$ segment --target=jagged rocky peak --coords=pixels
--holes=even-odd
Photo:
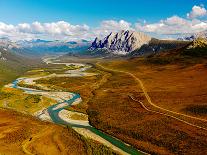
[[[147,44],[148,44],[151,39],[151,37],[141,32],[132,31],[126,30],[127,31],[122,30],[121,32],[115,33],[112,32],[104,38],[105,39],[100,40],[97,38],[96,38],[89,49],[91,50],[102,49],[106,49],[109,51],[110,51],[115,54],[127,54],[135,50],[140,48],[142,45]]]

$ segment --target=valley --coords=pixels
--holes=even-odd
[[[1,101],[3,108],[11,108],[37,117],[37,118],[58,124],[71,127],[80,134],[86,137],[102,143],[117,152],[124,154],[128,153],[132,154],[136,154],[139,152],[135,149],[114,138],[109,136],[98,130],[97,130],[89,125],[87,120],[87,116],[81,113],[65,110],[67,107],[67,109],[78,104],[81,102],[81,98],[79,94],[71,93],[67,92],[63,92],[64,88],[61,87],[49,89],[46,85],[40,85],[36,86],[34,82],[40,83],[43,81],[38,79],[56,78],[56,81],[63,78],[64,80],[70,81],[70,78],[67,80],[68,77],[74,78],[83,77],[88,77],[96,75],[95,73],[90,73],[84,72],[87,68],[91,68],[89,65],[85,65],[78,63],[53,63],[50,61],[47,62],[55,65],[59,65],[66,64],[69,70],[64,72],[64,74],[57,74],[55,73],[39,77],[36,77],[36,75],[32,75],[30,70],[29,73],[30,73],[29,77],[25,77],[19,78],[12,83],[7,85],[3,89],[4,94],[15,93],[16,95],[12,94],[12,97],[8,95],[3,99]],[[96,89],[102,84],[105,77],[104,77],[91,88]],[[53,83],[53,79],[49,81],[49,86],[55,86],[55,83]],[[43,70],[34,70],[32,73],[40,73],[38,72]],[[26,104],[19,99],[22,98],[28,103]],[[14,101],[14,98],[18,98],[18,100]],[[70,117],[66,115],[70,112]],[[4,104],[6,103],[15,103],[13,104]],[[84,120],[81,119],[84,115]],[[23,151],[26,153],[29,151]],[[29,154],[32,154],[31,150]],[[26,98],[23,96],[28,96]],[[83,103],[85,107],[86,104]],[[41,88],[43,89],[36,89]],[[50,104],[51,106],[47,105]]]
[[[179,154],[179,151],[185,154],[202,154],[206,152],[205,148],[206,130],[206,118],[204,112],[202,110],[202,116],[194,113],[186,113],[186,111],[178,110],[180,106],[185,107],[192,107],[192,105],[199,108],[199,105],[206,105],[205,91],[201,91],[197,89],[205,89],[205,87],[199,85],[201,81],[203,86],[206,80],[200,80],[201,77],[205,79],[205,76],[200,76],[201,70],[193,70],[194,79],[191,79],[192,68],[199,66],[197,63],[192,66],[186,66],[185,68],[187,73],[179,75],[183,68],[178,64],[162,66],[152,65],[146,65],[141,59],[127,60],[110,61],[99,64],[99,66],[113,73],[114,76],[100,90],[96,92],[97,95],[90,105],[91,107],[91,123],[98,128],[104,129],[109,133],[125,140],[140,149],[156,150],[156,154]],[[194,143],[198,137],[200,137],[197,144]],[[108,105],[113,105],[113,108],[108,108]],[[196,151],[198,147],[202,147],[198,150],[202,152]],[[108,111],[113,114],[109,116]],[[155,80],[160,78],[160,82]],[[189,147],[193,142],[193,146],[189,148]],[[179,87],[179,81],[182,85]],[[176,96],[170,95],[176,93]],[[176,83],[167,82],[169,81],[172,81]],[[178,92],[183,95],[179,96]],[[194,145],[198,146],[193,149]],[[194,82],[198,80],[198,84]],[[193,91],[190,87],[193,86]],[[198,76],[195,75],[197,71]],[[196,93],[195,97],[192,96]],[[159,76],[155,74],[161,74]],[[161,87],[160,84],[164,84]],[[154,151],[149,153],[155,153]]]
[[[142,1],[131,0],[125,1],[101,1],[89,0],[76,1],[44,0],[39,1],[29,0],[18,0],[6,1],[0,0],[0,129],[0,155],[207,155],[207,6],[207,0]]]
[[[67,154],[72,151],[75,154],[161,154],[205,154],[207,146],[206,103],[207,98],[206,93],[206,63],[205,42],[199,39],[193,42],[176,42],[177,48],[162,51],[143,57],[93,57],[84,55],[80,56],[72,56],[68,55],[43,57],[41,63],[37,58],[32,65],[28,65],[23,71],[17,71],[17,76],[12,76],[10,80],[3,84],[0,94],[0,106],[2,110],[0,114],[15,117],[26,119],[29,125],[35,124],[43,124],[45,130],[32,130],[24,127],[21,120],[12,120],[15,124],[19,124],[17,131],[9,130],[10,124],[3,125],[3,134],[0,142],[4,143],[11,138],[6,135],[14,134],[15,140],[11,142],[13,146],[9,152],[4,146],[0,147],[0,152],[8,153],[18,150],[19,154],[49,154],[41,149],[39,142],[44,143],[46,137],[50,140],[59,142],[51,144],[47,142],[49,152],[56,154]],[[73,148],[66,146],[74,143],[73,141],[66,143],[62,135],[72,137],[80,149],[81,153],[73,150]],[[20,61],[8,57],[9,52],[6,52],[7,61],[3,60],[1,62],[8,65],[8,62],[21,64]],[[54,134],[56,127],[68,132],[58,134]],[[26,134],[21,141],[17,140],[22,133]],[[23,60],[22,64],[27,64],[26,58],[20,58]],[[3,119],[2,121],[11,121],[10,119]]]
[[[196,151],[196,154],[203,154],[206,150],[206,137],[207,132],[205,106],[206,97],[205,94],[205,62],[192,64],[182,63],[160,65],[148,60],[149,58],[119,59],[115,60],[94,58],[60,57],[56,58],[44,58],[44,61],[47,65],[27,71],[22,76],[12,83],[2,87],[0,103],[1,107],[25,113],[25,115],[35,116],[41,120],[52,122],[59,125],[68,126],[86,139],[92,139],[92,143],[99,143],[96,145],[105,145],[108,153],[113,152],[120,154],[141,154],[145,153],[154,154],[176,154],[180,152],[187,154]],[[34,141],[30,143],[26,142],[21,144],[26,147],[22,151],[33,155],[35,151],[31,150],[31,146],[35,146],[37,141],[43,138],[46,133],[39,132]],[[125,144],[125,143],[131,144],[132,148]],[[51,127],[46,130],[51,131]]]

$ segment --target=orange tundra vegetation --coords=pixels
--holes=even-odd
[[[85,138],[79,135],[69,127],[69,128],[64,127],[56,125],[51,123],[39,121],[39,120],[31,116],[19,113],[11,110],[1,109],[0,112],[0,154],[12,155],[33,154],[43,154],[48,155],[46,154],[55,155],[60,154],[69,155],[74,154],[78,155],[83,154],[96,154],[102,152],[109,154],[115,154],[108,148],[98,143],[91,140]]]
[[[202,155],[207,153],[207,131],[206,120],[207,115],[206,111],[200,108],[206,107],[207,96],[206,63],[186,65],[176,64],[170,64],[160,65],[147,63],[142,59],[136,58],[129,60],[109,60],[98,64],[97,66],[101,69],[109,72],[112,76],[99,89],[94,92],[95,95],[89,103],[88,111],[90,123],[97,128],[117,137],[141,150],[154,154],[200,154]],[[135,79],[137,76],[144,86],[147,94],[153,104],[157,105],[160,109],[149,103],[139,82]]]

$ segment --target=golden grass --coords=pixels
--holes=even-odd
[[[79,93],[83,99],[83,103],[69,109],[88,113],[90,122],[93,126],[126,142],[141,150],[154,154],[206,154],[207,150],[207,131],[197,128],[173,118],[162,114],[158,114],[159,110],[151,106],[146,99],[142,89],[132,76],[128,74],[106,70],[97,66],[88,71],[98,73],[98,76],[74,78],[70,77],[64,78],[54,78],[38,80],[37,82],[46,85],[50,85],[52,89]],[[157,65],[144,63],[143,58],[138,59],[124,60],[107,60],[101,61],[102,65],[109,68],[130,72],[141,80],[146,88],[147,92],[155,104],[166,109],[196,117],[206,119],[206,113],[199,109],[206,104],[207,97],[205,92],[207,92],[206,67],[205,63],[197,65],[183,65],[177,64]],[[185,120],[202,126],[206,124],[201,121],[186,119]],[[98,60],[82,60],[81,61],[94,63]],[[21,91],[13,92],[13,90],[8,90],[12,93],[21,94]],[[138,102],[132,100],[130,96],[133,96]],[[141,103],[151,110],[146,110]],[[178,118],[184,119],[182,116]],[[59,138],[53,137],[57,140]]]
[[[75,114],[71,114],[70,118],[74,120],[86,120],[84,121],[88,120],[88,116],[87,115]]]
[[[121,139],[137,148],[150,153],[167,154],[204,154],[207,152],[206,147],[207,132],[167,116],[159,114],[155,112],[144,109],[141,104],[132,100],[129,96],[134,96],[137,100],[142,102],[147,105],[147,101],[139,84],[130,76],[128,74],[113,72],[111,77],[108,82],[102,85],[99,90],[94,92],[95,96],[89,103],[88,113],[90,122],[93,126]],[[146,86],[148,92],[151,98],[151,93],[157,94],[157,96],[152,97],[152,101],[163,100],[161,94],[167,90],[167,92],[172,92],[184,86],[188,86],[182,78],[184,76],[180,76],[180,84],[184,85],[177,87],[171,83],[164,83],[168,80],[173,81],[178,74],[182,69],[181,67],[175,68],[175,66],[155,66],[143,64],[141,59],[136,60],[120,60],[116,61],[102,62],[102,65],[111,68],[129,72],[141,78]],[[164,75],[167,72],[163,72],[163,76],[160,74],[165,70],[169,70],[170,75]],[[174,98],[179,99],[175,96],[167,99],[172,102]],[[183,102],[182,106],[186,106],[188,102]],[[205,123],[197,121],[201,125],[205,125]],[[156,83],[155,79],[160,79],[160,81]],[[173,105],[178,106],[177,109],[180,109],[179,105]],[[194,91],[198,93],[198,89]],[[173,83],[176,84],[177,80]],[[170,72],[173,70],[176,72]],[[167,79],[163,79],[166,76]],[[160,103],[159,106],[163,106]],[[166,108],[170,108],[167,105]],[[201,89],[199,92],[202,93]],[[203,73],[201,72],[197,71],[199,73]],[[172,77],[172,79],[168,78]]]
[[[1,126],[0,131],[1,131],[0,138],[0,151],[2,154],[6,154],[10,155],[14,154],[16,155],[20,155],[24,154],[23,149],[23,144],[27,141],[32,141],[25,149],[29,152],[33,154],[49,154],[53,155],[60,154],[86,154],[87,152],[86,145],[76,133],[69,128],[68,129],[49,123],[42,122],[35,119],[29,116],[20,114],[13,111],[6,110],[0,109],[0,118],[1,116],[0,122]],[[40,134],[41,132],[41,136],[36,139],[34,138]]]
[[[203,114],[195,113],[189,113],[185,110],[189,105],[190,107],[197,106],[205,106],[207,99],[207,82],[206,78],[207,74],[206,70],[207,70],[205,63],[186,66],[180,65],[148,65],[142,64],[136,59],[121,63],[116,67],[119,69],[131,72],[136,76],[141,79],[148,92],[150,97],[151,97],[153,102],[162,107],[170,110],[183,113],[202,118],[207,119],[207,114],[201,113]],[[113,65],[113,63],[110,63],[111,67],[117,68]],[[135,70],[131,69],[134,64],[134,69]]]
[[[28,115],[25,115],[9,110],[0,109],[0,153],[10,155],[17,154],[49,154],[53,155],[60,154],[90,154],[88,155],[97,154],[116,154],[112,150],[105,146],[99,143],[85,138],[79,135],[69,127],[66,128],[49,123],[42,122]],[[17,89],[4,87],[0,92],[0,107],[4,107],[8,108],[13,109],[22,113],[32,114],[37,111],[48,107],[52,104],[57,103],[54,100],[38,95],[25,94],[23,91]],[[37,77],[47,75],[50,73],[56,72],[56,66],[49,66],[49,72],[45,71],[43,72],[40,70],[33,70],[30,72],[25,73],[25,76],[30,77]],[[63,67],[58,68],[58,72],[65,72]],[[73,115],[72,117],[75,119],[79,119],[80,116]],[[91,81],[96,80],[97,79],[90,78],[92,79],[85,79]],[[94,82],[89,82],[88,86],[89,85]],[[85,117],[81,117],[81,119],[85,119]],[[47,68],[44,69],[47,70]]]

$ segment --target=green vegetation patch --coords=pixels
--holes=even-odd
[[[80,66],[73,64],[69,65],[67,67],[68,70],[74,70],[79,69],[84,67],[85,66]]]
[[[22,83],[18,83],[18,86],[22,87],[35,89],[40,90],[42,90],[42,88],[38,87],[38,86],[26,84]]]
[[[28,102],[33,104],[34,103],[39,103],[41,100],[40,96],[41,97],[40,95],[32,95],[30,94],[24,99],[26,103],[27,102],[28,104]]]
[[[119,155],[116,153],[108,147],[104,145],[89,139],[85,139],[85,142],[87,150],[87,154],[94,155]]]

